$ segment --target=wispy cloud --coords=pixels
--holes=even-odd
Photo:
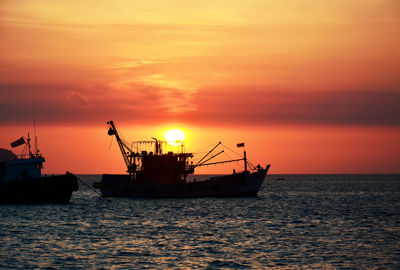
[[[170,61],[160,60],[154,60],[146,59],[148,60],[142,59],[138,59],[134,60],[131,60],[118,63],[113,65],[111,68],[114,69],[120,70],[120,69],[124,70],[129,69],[134,69],[142,67],[145,65],[149,65],[160,64],[168,63]]]
[[[398,1],[352,1],[324,2],[294,1],[296,7],[291,8],[275,1],[255,1],[251,3],[240,1],[221,1],[199,4],[179,1],[173,5],[157,1],[157,5],[146,3],[72,1],[65,5],[39,1],[31,6],[11,1],[1,6],[0,29],[2,37],[0,44],[0,123],[21,123],[30,119],[31,102],[35,102],[43,121],[62,124],[74,123],[91,124],[111,117],[149,124],[175,120],[206,125],[268,125],[272,124],[333,125],[399,125],[398,116],[400,80],[398,74],[400,34],[399,29]]]

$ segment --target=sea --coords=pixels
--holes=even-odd
[[[400,175],[344,175],[268,175],[257,198],[144,199],[111,198],[107,201],[90,188],[92,183],[100,180],[101,175],[79,175],[80,179],[89,185],[80,184],[80,190],[74,193],[69,204],[61,205],[0,205],[0,269],[400,269]]]

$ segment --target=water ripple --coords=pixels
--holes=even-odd
[[[333,176],[270,176],[270,180],[265,183],[259,197],[244,199],[190,199],[150,200],[112,199],[111,203],[103,200],[84,187],[74,194],[69,205],[0,205],[0,268],[43,269],[77,268],[90,269],[259,269],[267,268],[284,269],[318,269],[369,268],[399,269],[400,265],[400,176]]]

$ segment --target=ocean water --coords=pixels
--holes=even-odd
[[[219,199],[215,198],[193,199],[135,199],[113,198],[108,202],[83,185],[73,194],[70,205],[0,205],[0,269],[7,269],[212,269],[400,269],[400,175],[268,175],[258,198]],[[79,176],[88,183],[99,180],[100,176]]]

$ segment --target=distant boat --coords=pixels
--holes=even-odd
[[[162,152],[162,146],[165,141],[161,141],[155,138],[151,141],[140,141],[135,143],[154,144],[154,152],[136,151],[130,148],[126,142],[122,140],[112,120],[108,121],[109,126],[108,135],[115,136],[127,167],[127,174],[103,174],[100,186],[103,197],[151,198],[189,198],[212,197],[256,197],[269,169],[270,165],[268,165],[264,168],[260,166],[252,166],[247,159],[245,150],[243,158],[216,162],[208,162],[223,152],[222,151],[210,157],[211,153],[222,143],[220,142],[195,164],[188,161],[193,157],[193,153],[184,153],[182,144],[180,153],[169,152],[164,154]],[[203,181],[193,182],[188,181],[188,175],[193,174],[196,167],[226,163],[237,161],[244,161],[244,171],[237,173],[234,170],[233,174],[213,177]],[[245,143],[239,143],[237,147],[243,147]]]
[[[68,203],[73,192],[78,190],[77,177],[71,173],[67,172],[63,175],[41,176],[41,170],[45,161],[44,157],[40,154],[36,147],[36,153],[31,152],[29,133],[27,140],[22,137],[10,145],[14,147],[25,144],[24,152],[18,157],[12,151],[5,149],[0,149],[0,203],[32,203],[36,204],[43,203]]]

